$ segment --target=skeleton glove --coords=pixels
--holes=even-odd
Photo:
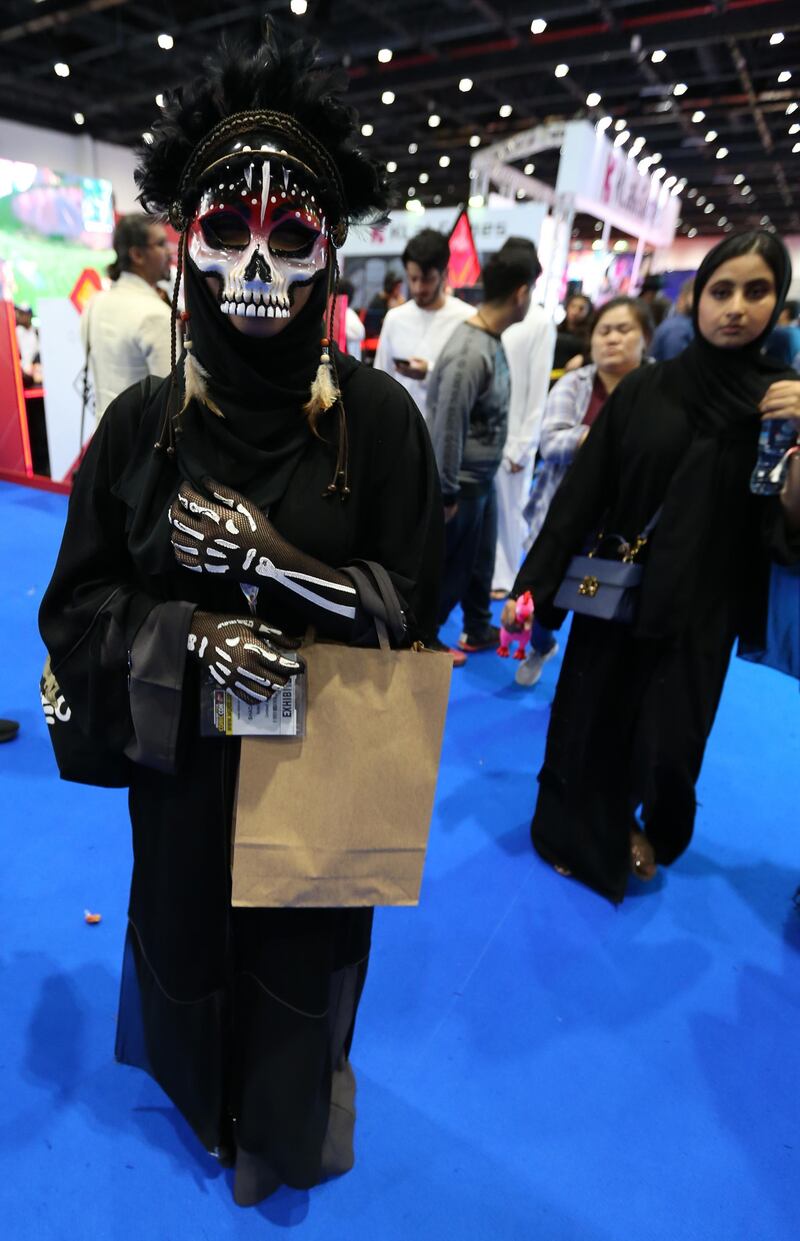
[[[293,594],[298,605],[302,599],[330,617],[353,622],[358,604],[358,594],[350,578],[307,555],[284,540],[264,514],[243,496],[208,478],[203,482],[213,499],[202,496],[187,482],[183,482],[169,512],[174,555],[178,563],[188,570],[200,573],[225,575],[239,583],[260,586],[270,579]]]
[[[298,644],[280,631],[247,617],[234,617],[195,611],[189,632],[187,648],[220,688],[228,689],[248,706],[266,702],[277,689],[284,687],[291,676],[304,673],[305,667],[302,658],[294,653]]]

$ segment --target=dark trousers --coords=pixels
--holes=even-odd
[[[439,625],[443,624],[457,603],[462,604],[465,633],[476,637],[485,634],[491,622],[490,597],[497,542],[497,503],[493,481],[484,493],[460,497],[456,513],[446,526],[445,563],[440,596]]]

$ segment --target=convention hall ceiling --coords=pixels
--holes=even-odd
[[[609,136],[627,132],[627,149],[638,139],[637,159],[660,155],[665,172],[685,181],[681,230],[718,233],[727,221],[741,227],[767,221],[783,232],[800,232],[800,212],[795,191],[800,165],[800,8],[798,0],[675,0],[663,4],[622,0],[378,0],[306,0],[288,0],[251,3],[170,0],[158,5],[146,0],[3,0],[0,21],[0,116],[125,144],[135,144],[157,116],[156,94],[201,68],[204,53],[223,31],[257,31],[266,14],[287,30],[316,33],[328,58],[344,65],[351,79],[351,98],[367,127],[364,144],[394,165],[399,202],[414,197],[426,204],[463,202],[469,195],[470,139],[486,144],[546,120],[610,117]],[[558,155],[554,151],[534,158],[536,177],[553,183]]]

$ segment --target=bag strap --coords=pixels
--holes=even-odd
[[[617,541],[622,547],[626,549],[622,557],[622,563],[633,563],[636,557],[647,544],[661,516],[663,509],[663,503],[647,525],[630,545],[621,535],[612,534],[606,535],[602,529],[599,533],[594,548],[589,554],[589,558],[594,558],[603,542],[608,539]]]
[[[374,619],[380,640],[381,634],[378,623],[382,624],[385,637],[387,632],[396,644],[401,643],[407,634],[408,626],[406,616],[391,578],[385,568],[377,562],[358,560],[346,566],[345,572],[350,576],[357,588],[361,602]]]

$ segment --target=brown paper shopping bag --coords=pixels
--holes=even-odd
[[[307,717],[305,738],[243,738],[235,818],[232,901],[235,906],[328,906],[415,905],[418,901],[436,783],[452,668],[451,656],[427,651],[353,648],[336,644],[314,643],[302,649],[307,666]]]

